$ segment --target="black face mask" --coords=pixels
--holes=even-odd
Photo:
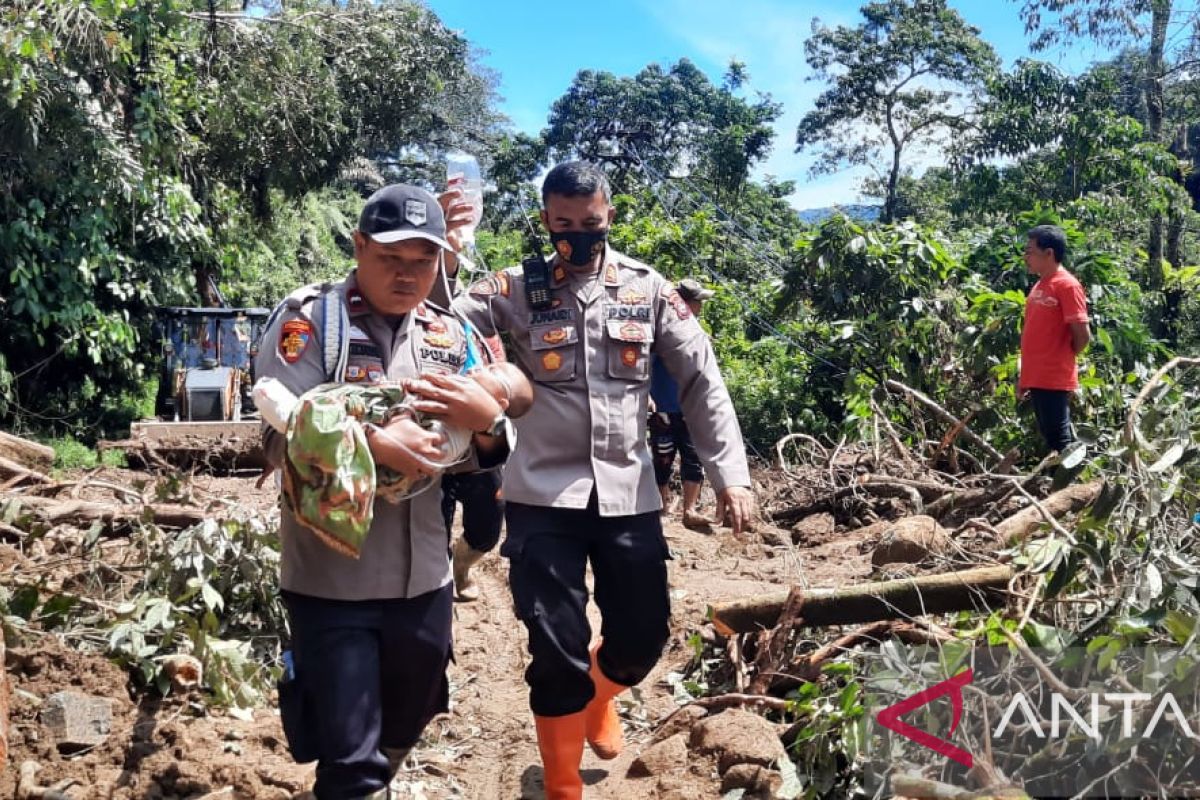
[[[550,232],[550,238],[556,252],[562,259],[575,266],[586,266],[592,262],[594,258],[602,252],[607,239],[608,229],[589,231]]]

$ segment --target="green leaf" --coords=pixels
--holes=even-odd
[[[68,614],[78,605],[78,598],[67,595],[60,594],[53,596],[44,603],[39,611],[42,624],[48,627],[59,627],[66,623]]]
[[[1177,610],[1172,610],[1167,612],[1162,621],[1162,625],[1178,644],[1183,645],[1192,637],[1197,622],[1196,617],[1185,614]]]
[[[204,581],[201,590],[203,601],[208,609],[215,611],[220,611],[224,606],[224,601],[220,593],[208,583]]]
[[[783,779],[782,785],[774,796],[780,800],[794,800],[802,795],[804,791],[804,783],[801,778],[794,762],[786,758],[782,758],[777,763],[777,767]]]
[[[39,590],[33,586],[25,586],[17,589],[8,600],[8,609],[9,613],[27,620],[31,619],[34,611],[37,607],[39,599]]]
[[[1159,474],[1164,472],[1178,462],[1183,455],[1185,450],[1185,444],[1177,442],[1168,449],[1147,471],[1153,474]]]
[[[1113,662],[1123,649],[1123,643],[1118,640],[1114,639],[1109,641],[1100,656],[1097,662],[1097,666],[1100,671],[1107,671]]]

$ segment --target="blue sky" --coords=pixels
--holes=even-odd
[[[797,182],[798,190],[791,199],[797,209],[855,202],[864,172],[853,170],[809,179],[810,155],[793,153],[796,125],[822,89],[822,83],[804,80],[810,71],[804,61],[803,45],[815,16],[827,25],[859,23],[858,3],[809,0],[617,0],[591,3],[536,0],[425,0],[450,28],[460,30],[471,43],[485,52],[482,61],[501,75],[502,108],[517,129],[534,134],[544,127],[552,103],[563,94],[580,69],[604,70],[629,77],[651,62],[671,63],[686,56],[718,82],[732,57],[747,63],[751,78],[749,89],[769,93],[784,106],[771,156],[758,172]],[[1028,54],[1027,40],[1015,0],[951,0],[967,21],[979,28],[1007,65]],[[1038,56],[1072,72],[1108,55],[1088,42],[1078,47]],[[937,162],[936,152],[922,156],[929,163]]]

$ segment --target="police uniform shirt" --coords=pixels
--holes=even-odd
[[[453,309],[487,337],[503,331],[510,335],[509,356],[534,380],[534,403],[529,413],[515,421],[519,440],[505,467],[504,499],[529,505],[585,509],[594,489],[601,516],[621,516],[655,511],[662,507],[645,436],[651,352],[656,353],[679,383],[681,404],[697,449],[717,492],[729,486],[750,486],[749,470],[737,418],[708,338],[673,285],[650,267],[609,248],[598,275],[574,279],[557,258],[551,264],[552,307],[542,311],[528,306],[521,266],[481,279],[454,301]]]
[[[414,597],[445,586],[451,578],[444,524],[440,509],[441,494],[436,486],[406,502],[375,501],[373,523],[357,560],[333,551],[296,520],[283,502],[281,512],[282,563],[281,584],[285,590],[327,599],[358,600]],[[348,310],[348,359],[340,382],[393,383],[427,372],[458,373],[466,356],[466,341],[461,323],[446,311],[425,302],[397,322],[373,313],[357,289],[353,272],[345,281],[328,289],[337,293]],[[321,333],[325,328],[319,287],[307,287],[289,297],[286,308],[264,334],[255,365],[257,378],[275,377],[297,396],[326,381]],[[264,425],[264,446],[270,463],[282,466],[286,448],[285,437]]]

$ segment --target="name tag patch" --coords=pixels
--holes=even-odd
[[[617,304],[619,305],[608,305],[606,316],[608,320],[625,320],[646,322],[650,322],[652,317],[652,309],[650,305]]]
[[[529,326],[532,327],[558,322],[573,322],[575,319],[575,310],[570,308],[554,308],[547,310],[534,312],[530,314],[529,321]]]

